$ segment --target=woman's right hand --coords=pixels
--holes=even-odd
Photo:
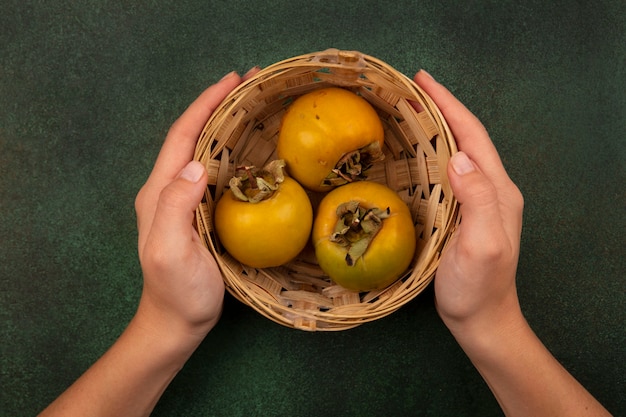
[[[460,151],[451,158],[447,171],[452,189],[460,204],[461,221],[442,256],[435,280],[435,293],[438,312],[445,323],[456,337],[462,337],[464,331],[477,330],[484,326],[493,327],[496,320],[516,321],[521,318],[515,283],[522,222],[523,199],[519,190],[509,177],[486,130],[480,121],[444,87],[422,70],[416,74],[415,80],[436,103],[450,126]]]
[[[508,176],[496,150],[481,122],[446,89],[421,70],[415,77],[415,82],[426,91],[439,107],[454,135],[460,152],[452,156],[447,171],[452,189],[460,204],[461,220],[442,256],[435,279],[435,296],[438,313],[492,391],[507,416],[528,416],[541,417],[610,416],[608,412],[552,355],[534,333],[523,316],[517,295],[515,279],[519,254],[522,223],[523,198],[519,190]]]

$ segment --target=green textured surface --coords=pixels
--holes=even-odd
[[[242,72],[255,65],[265,66],[288,57],[332,47],[358,50],[381,59],[408,75],[423,67],[455,92],[487,125],[511,175],[525,194],[526,206],[518,287],[523,308],[532,326],[558,359],[616,415],[626,415],[625,224],[626,204],[626,4],[622,1],[571,2],[561,1],[357,1],[313,2],[278,0],[262,1],[27,1],[5,0],[0,15],[0,372],[0,416],[34,415],[68,386],[113,343],[135,311],[142,281],[137,256],[133,199],[150,170],[168,127],[202,89],[233,69]],[[430,289],[392,316],[346,332],[309,334],[281,327],[228,297],[224,317],[167,390],[154,416],[349,415],[498,416],[502,414],[488,389],[436,315]]]

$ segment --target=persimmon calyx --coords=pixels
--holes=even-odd
[[[239,200],[252,203],[257,203],[266,199],[270,198],[284,180],[284,173],[285,161],[281,159],[271,161],[271,162],[261,169],[251,166],[240,166],[236,168],[235,175],[229,181],[229,186],[234,196]]]
[[[366,171],[376,162],[384,160],[384,154],[378,141],[374,141],[368,145],[355,151],[349,152],[343,155],[327,177],[323,180],[321,185],[326,186],[339,186],[354,181],[366,179]]]
[[[383,226],[383,220],[390,216],[390,209],[368,208],[362,207],[358,201],[349,201],[338,206],[336,212],[338,219],[333,232],[330,237],[330,241],[334,242],[348,249],[345,259],[347,265],[351,266],[355,265],[358,259],[362,257],[377,234]]]

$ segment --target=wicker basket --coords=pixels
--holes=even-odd
[[[236,298],[268,318],[288,327],[311,331],[328,331],[348,329],[390,314],[414,298],[431,282],[438,264],[440,255],[458,221],[458,204],[452,193],[446,174],[446,166],[456,147],[452,134],[435,104],[413,81],[379,60],[358,52],[329,50],[295,57],[267,67],[234,90],[214,112],[201,134],[194,157],[204,164],[209,174],[209,185],[204,199],[196,213],[197,229],[206,246],[216,258],[228,291]],[[243,164],[261,167],[276,157],[275,147],[281,118],[292,99],[309,91],[330,86],[338,86],[352,90],[367,99],[378,112],[385,128],[385,159],[369,170],[368,180],[383,183],[396,191],[411,209],[414,219],[417,248],[414,260],[409,270],[395,283],[383,290],[361,293],[346,290],[330,281],[317,265],[313,250],[308,247],[292,262],[277,268],[255,269],[242,264],[225,252],[213,230],[212,215],[216,203],[234,172],[234,167]],[[323,195],[309,193],[314,207]]]

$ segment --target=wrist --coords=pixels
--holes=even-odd
[[[174,360],[185,362],[216,323],[192,323],[164,308],[158,306],[146,297],[142,296],[138,309],[129,326],[131,330],[139,333],[144,340],[153,342],[158,344],[164,355],[169,355]]]
[[[498,308],[485,309],[465,318],[443,319],[447,326],[459,344],[472,360],[483,358],[488,358],[497,353],[497,350],[512,341],[522,340],[532,332],[515,298],[511,303],[504,303]]]
[[[484,379],[507,416],[541,416],[610,415],[562,366],[551,354],[532,330],[519,309],[510,310],[505,314],[480,320],[473,318],[455,328],[453,334],[473,364]]]

